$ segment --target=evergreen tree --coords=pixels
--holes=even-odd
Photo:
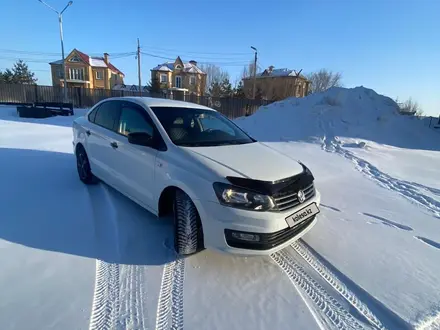
[[[234,96],[238,98],[245,98],[244,88],[242,80],[240,80],[238,84],[235,87],[233,93],[234,91]]]
[[[211,97],[229,97],[233,95],[233,90],[232,85],[229,80],[230,79],[226,77],[220,81],[216,81],[218,80],[213,81],[209,87],[208,92]]]
[[[231,83],[230,84],[229,78],[224,78],[220,85],[221,93],[221,97],[229,97],[233,95],[233,91]]]
[[[212,81],[210,86],[209,87],[208,92],[211,97],[221,97],[222,93],[222,91],[221,84],[217,81]]]
[[[13,81],[11,82],[18,84],[36,84],[37,80],[37,78],[35,78],[35,74],[29,70],[28,65],[22,60],[18,60],[14,65],[12,69],[13,75]]]
[[[159,94],[161,91],[161,87],[159,79],[156,77],[151,80],[147,87],[148,91],[153,94]]]
[[[10,69],[7,69],[3,72],[0,71],[0,83],[13,83],[14,78],[14,74],[13,73]]]

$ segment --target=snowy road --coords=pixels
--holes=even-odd
[[[71,146],[71,118],[53,118],[42,121],[23,121],[15,117],[11,108],[0,108],[0,172],[2,184],[0,188],[0,257],[2,269],[0,273],[0,319],[3,329],[274,329],[440,329],[440,262],[439,182],[437,178],[419,180],[410,173],[418,168],[417,159],[405,168],[393,168],[381,161],[388,148],[380,145],[370,149],[358,148],[331,135],[330,128],[325,128],[329,138],[321,145],[316,143],[263,141],[307,164],[316,176],[316,185],[323,195],[321,215],[315,228],[296,244],[270,256],[242,258],[205,251],[187,259],[177,259],[172,250],[172,221],[161,221],[104,184],[87,188],[78,181]],[[395,147],[390,154],[401,159],[413,152]],[[438,162],[436,151],[419,151],[423,162],[427,157]],[[431,164],[429,174],[437,175],[436,165]]]

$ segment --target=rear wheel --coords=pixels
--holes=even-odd
[[[76,150],[77,169],[79,177],[82,182],[86,184],[93,184],[98,182],[97,178],[92,174],[90,165],[87,154],[83,146],[79,144]]]
[[[175,251],[180,255],[191,255],[203,249],[203,232],[200,217],[194,204],[188,195],[180,190],[176,190],[173,207],[174,215],[174,243]]]

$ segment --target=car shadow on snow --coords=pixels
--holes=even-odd
[[[0,187],[0,239],[39,249],[98,259],[111,263],[146,265],[160,265],[175,259],[175,255],[170,247],[173,235],[171,221],[159,219],[103,183],[93,186],[86,186],[77,178],[75,158],[72,154],[33,150],[0,148],[0,174],[2,183]]]
[[[74,116],[57,116],[46,118],[25,118],[19,117],[15,106],[0,106],[0,120],[10,121],[17,122],[38,124],[51,125],[65,127],[72,127],[73,120],[79,117],[84,115],[89,109],[74,109]]]

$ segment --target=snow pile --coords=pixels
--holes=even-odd
[[[378,143],[397,147],[415,149],[438,150],[439,146],[437,142],[439,137],[438,133],[427,128],[423,121],[417,118],[400,115],[398,111],[398,106],[391,98],[378,94],[373,90],[362,87],[350,88],[334,88],[322,93],[313,94],[305,98],[291,98],[262,107],[253,116],[237,119],[238,124],[261,141],[318,141],[323,142],[332,140],[336,137],[344,138],[343,142],[349,143],[348,147],[365,148],[369,144],[362,140],[374,141]]]

